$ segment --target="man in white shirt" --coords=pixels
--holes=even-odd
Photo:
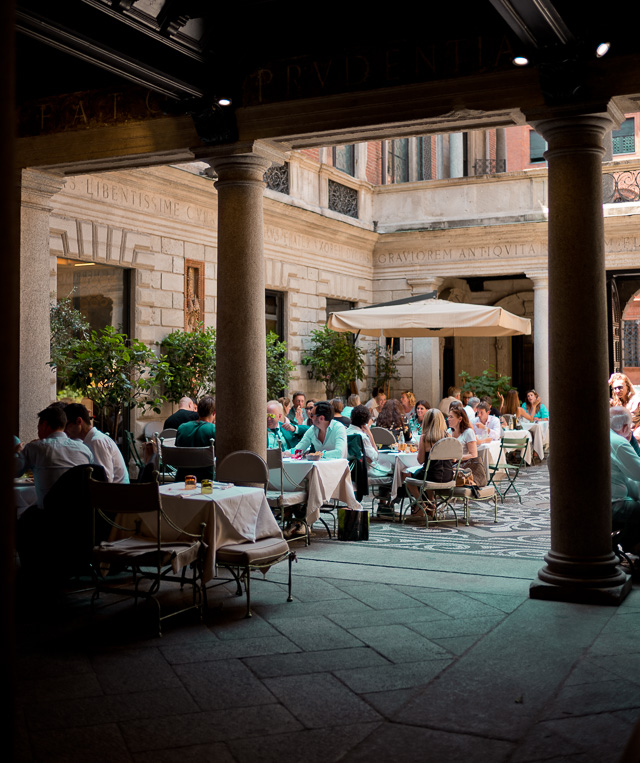
[[[38,412],[38,439],[17,447],[15,471],[17,477],[29,469],[33,471],[37,499],[37,506],[42,509],[45,496],[61,476],[72,467],[87,464],[92,464],[94,460],[90,449],[82,443],[69,438],[64,431],[67,420],[65,413],[60,406],[55,405]]]
[[[478,443],[488,443],[494,440],[499,440],[501,437],[501,428],[499,420],[496,416],[489,415],[490,407],[486,402],[479,402],[476,409],[476,417],[472,423]]]
[[[88,410],[83,404],[71,403],[64,408],[67,419],[65,431],[68,436],[74,440],[81,440],[89,449],[93,455],[94,462],[104,467],[108,482],[129,484],[129,475],[123,457],[116,443],[107,435],[99,431],[93,424]]]

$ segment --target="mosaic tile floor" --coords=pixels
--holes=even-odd
[[[498,522],[494,523],[493,506],[485,503],[471,504],[471,525],[467,528],[461,523],[456,527],[454,523],[437,525],[426,528],[415,520],[404,525],[376,520],[371,522],[369,543],[372,547],[469,554],[482,556],[541,559],[549,549],[550,539],[550,512],[549,478],[547,464],[525,469],[518,477],[517,485],[523,501],[521,505],[512,490],[502,504],[498,499]],[[329,539],[319,524],[314,527],[318,543]],[[362,504],[370,508],[370,501]]]

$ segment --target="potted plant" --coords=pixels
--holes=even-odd
[[[88,338],[76,339],[69,344],[64,364],[53,358],[49,364],[56,367],[62,384],[76,390],[93,402],[100,412],[100,429],[107,432],[116,439],[123,411],[135,407],[143,410],[150,408],[159,413],[166,398],[158,392],[161,386],[166,383],[170,374],[168,365],[162,358],[158,359],[150,348],[142,342],[117,331],[112,325],[98,331],[91,331]]]
[[[176,330],[163,339],[160,345],[162,355],[169,368],[170,376],[165,380],[164,389],[167,400],[176,403],[185,396],[197,399],[206,394],[215,394],[216,360],[216,330],[210,327],[190,332]]]
[[[357,346],[349,334],[331,331],[325,324],[322,328],[311,331],[311,343],[302,359],[302,363],[309,368],[313,379],[324,383],[327,399],[343,394],[353,381],[364,380],[364,351]]]
[[[280,341],[278,335],[273,331],[269,331],[266,336],[267,378],[267,399],[274,399],[281,395],[289,386],[291,375],[295,369],[295,365],[287,358],[287,345],[285,341]]]

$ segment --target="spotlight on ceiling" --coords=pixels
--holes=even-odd
[[[598,45],[596,49],[596,57],[601,58],[609,52],[610,48],[610,42],[603,42]]]
[[[217,99],[217,104],[221,106],[227,106],[231,105],[231,99],[227,98],[221,98]]]
[[[512,63],[517,66],[525,66],[529,64],[529,59],[524,56],[516,56],[512,59]]]

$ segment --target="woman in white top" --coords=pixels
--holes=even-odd
[[[487,475],[482,461],[479,459],[475,432],[469,421],[468,417],[465,410],[460,406],[450,408],[447,420],[452,432],[452,436],[456,437],[463,445],[462,467],[471,469],[476,485],[483,486],[487,484]]]

